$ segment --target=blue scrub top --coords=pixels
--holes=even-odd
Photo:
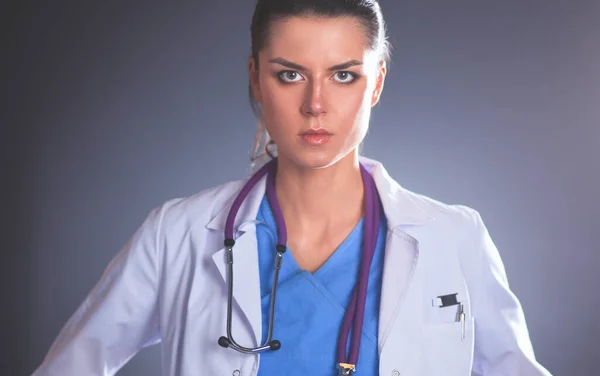
[[[284,253],[277,289],[274,330],[273,339],[281,341],[281,350],[261,352],[258,376],[270,376],[284,373],[289,376],[331,376],[337,374],[336,361],[336,351],[340,327],[354,287],[357,281],[362,248],[364,216],[350,234],[322,267],[313,274],[301,269],[289,251]],[[377,375],[379,362],[377,341],[379,304],[387,222],[382,212],[377,244],[370,272],[364,321],[356,376]],[[257,234],[262,304],[262,342],[266,341],[269,319],[270,297],[274,271],[275,247],[277,240],[277,227],[266,194],[261,203],[256,219],[260,222],[257,226]],[[349,335],[347,350],[351,343]]]

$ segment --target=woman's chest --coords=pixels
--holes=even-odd
[[[418,244],[405,237],[399,237],[388,232],[384,255],[381,286],[381,301],[375,309],[378,325],[377,351],[380,375],[392,375],[395,370],[402,375],[468,375],[472,361],[474,336],[468,290],[456,255],[448,248],[435,258],[430,249],[440,247],[439,243],[425,241]],[[225,250],[220,250],[215,236],[211,245],[218,251],[201,255],[207,244],[196,244],[170,258],[171,265],[161,283],[161,332],[163,344],[163,364],[166,375],[194,374],[237,375],[257,375],[260,363],[259,356],[244,354],[218,345],[219,338],[227,334],[229,272]],[[231,334],[238,343],[247,346],[258,346],[263,338],[264,323],[256,233],[248,232],[239,238],[234,252],[231,315]],[[458,307],[453,305],[435,306],[436,298],[456,294],[456,299],[461,300],[466,316],[463,324],[457,315]],[[309,326],[304,320],[294,336],[302,336]],[[280,296],[285,296],[283,287]]]

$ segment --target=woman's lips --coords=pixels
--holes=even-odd
[[[312,146],[317,146],[322,145],[326,143],[331,139],[333,135],[324,129],[311,129],[299,134],[302,141]]]

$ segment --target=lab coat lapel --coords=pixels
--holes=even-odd
[[[378,346],[381,351],[409,293],[415,293],[420,288],[414,278],[419,258],[419,241],[412,233],[417,232],[412,230],[424,225],[435,219],[433,216],[423,209],[423,205],[390,177],[381,163],[362,157],[361,161],[372,174],[377,187],[388,224],[382,281],[380,304],[378,334]]]
[[[233,248],[233,299],[250,324],[255,342],[254,346],[258,346],[262,336],[260,282],[257,245],[255,219],[261,202],[265,192],[266,179],[263,177],[250,192],[242,204],[234,222],[234,237],[236,242]],[[233,201],[245,182],[244,180],[236,189],[232,191],[231,196],[223,206],[222,210],[206,225],[207,229],[222,232],[221,241],[224,240],[224,231],[226,219]],[[226,257],[227,248],[223,247],[212,256],[213,260],[223,279],[223,283],[227,283],[228,275]],[[237,307],[234,303],[234,312]]]
[[[419,256],[418,249],[418,244],[415,239],[401,232],[397,229],[390,229],[387,234],[385,256],[381,288],[378,334],[378,346],[380,353],[384,345],[402,306],[409,288],[413,288],[412,283]]]

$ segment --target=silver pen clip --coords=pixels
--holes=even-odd
[[[464,341],[465,337],[465,317],[464,308],[462,303],[459,303],[459,309],[458,318],[461,324],[461,341]]]

